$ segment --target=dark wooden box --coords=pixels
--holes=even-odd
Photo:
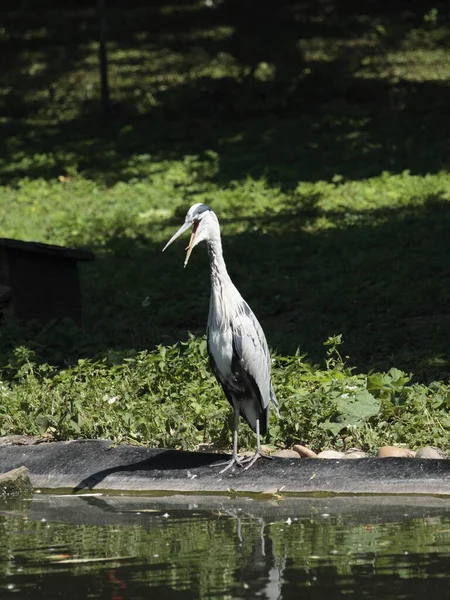
[[[52,319],[71,318],[77,325],[82,325],[82,306],[77,261],[93,261],[96,255],[87,251],[33,242],[26,242],[4,238],[0,238],[0,300],[3,306],[13,313],[16,318],[23,320],[36,319],[45,323]]]

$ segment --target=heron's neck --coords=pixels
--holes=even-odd
[[[211,282],[213,291],[219,287],[222,287],[223,283],[231,281],[227,271],[223,255],[220,231],[218,231],[216,235],[210,237],[207,244],[210,263],[211,277]]]
[[[227,271],[223,255],[219,224],[218,224],[210,230],[207,242],[208,251],[210,263],[211,283],[211,288],[210,305],[208,323],[208,329],[221,328],[225,323],[229,322],[230,316],[229,312],[235,301],[238,293]]]

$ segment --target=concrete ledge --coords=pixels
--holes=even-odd
[[[74,492],[98,490],[141,492],[165,491],[180,492],[226,492],[230,489],[245,493],[272,492],[282,488],[283,493],[372,494],[417,494],[450,496],[450,460],[429,460],[392,458],[380,459],[373,458],[353,460],[287,459],[260,460],[248,472],[237,468],[220,476],[218,467],[212,465],[225,459],[226,455],[143,448],[124,445],[114,446],[107,440],[83,440],[68,442],[46,443],[33,446],[0,446],[0,472],[5,472],[23,465],[28,468],[32,485],[36,488],[69,489]]]

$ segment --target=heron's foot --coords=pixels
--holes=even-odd
[[[225,467],[218,473],[221,474],[227,471],[236,465],[242,468],[244,466],[243,463],[246,459],[243,459],[238,455],[234,456],[229,460],[224,462],[223,462],[211,464],[210,467]]]
[[[241,461],[243,464],[248,462],[250,464],[247,464],[244,468],[245,471],[255,464],[256,461],[260,458],[270,459],[270,461],[273,457],[269,455],[261,453],[262,452],[257,451],[253,456],[247,457]]]
[[[242,457],[238,455],[232,457],[230,460],[223,462],[211,464],[210,467],[225,467],[218,473],[221,474],[227,471],[236,465],[246,470],[250,468],[259,458],[272,459],[273,457],[269,455],[260,452],[256,452],[254,455]]]
[[[235,465],[239,466],[241,468],[243,467],[242,460],[238,457],[234,457],[229,461],[227,462],[225,467],[219,472],[219,474],[223,474],[224,473],[230,469]]]

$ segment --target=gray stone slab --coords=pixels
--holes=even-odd
[[[225,492],[230,489],[246,493],[273,492],[280,489],[285,493],[374,494],[421,494],[450,496],[450,460],[403,459],[399,458],[344,460],[296,459],[274,458],[270,460],[260,459],[248,472],[238,468],[221,475],[217,466],[211,466],[227,457],[223,455],[136,447],[124,445],[114,446],[109,441],[95,440],[78,441],[41,444],[33,446],[0,446],[0,472],[5,472],[23,465],[29,469],[31,481],[35,488],[69,488],[75,492],[94,490],[126,490],[132,492],[174,491],[179,492]]]
[[[32,493],[33,492],[28,470],[23,466],[18,467],[5,473],[0,474],[0,499],[21,498],[31,497]]]

